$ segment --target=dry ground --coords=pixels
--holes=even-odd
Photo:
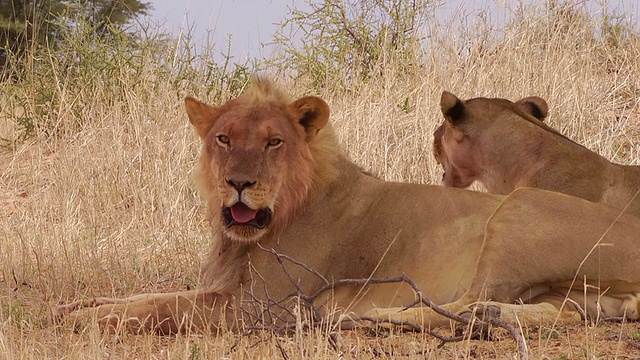
[[[214,336],[195,334],[164,338],[152,336],[105,336],[92,329],[80,335],[51,322],[49,306],[85,296],[124,296],[142,292],[177,290],[196,287],[201,255],[207,249],[208,233],[201,202],[189,177],[200,145],[183,112],[181,97],[190,93],[206,100],[206,92],[187,91],[170,78],[139,79],[123,72],[120,79],[123,96],[116,101],[101,101],[107,88],[93,94],[90,103],[79,111],[57,112],[61,126],[77,118],[85,120],[80,128],[55,139],[42,136],[0,154],[0,359],[83,359],[112,358],[169,359],[268,358],[514,358],[515,342],[499,332],[492,341],[470,340],[438,346],[439,342],[425,334],[371,333],[364,330],[338,332],[335,349],[324,330],[277,336],[262,332],[243,337],[229,332]],[[322,95],[332,107],[332,119],[346,151],[357,163],[386,179],[437,184],[441,174],[431,155],[432,132],[440,120],[438,105],[441,90],[449,90],[464,98],[478,96],[518,98],[530,95],[544,96],[550,106],[549,123],[563,133],[614,161],[630,164],[640,164],[640,45],[637,40],[612,48],[596,41],[583,40],[585,24],[562,29],[548,28],[541,32],[539,23],[525,23],[508,31],[503,40],[493,44],[477,38],[464,45],[451,40],[446,28],[434,28],[427,47],[430,52],[418,70],[404,77],[397,75],[398,64],[391,58],[381,69],[379,78],[359,86],[357,92],[336,94],[327,89]],[[567,327],[522,329],[532,358],[568,359],[615,358],[640,358],[640,351],[632,345],[640,341],[640,324],[584,324]],[[12,120],[17,116],[9,98],[3,99],[0,136],[11,138],[16,130]],[[308,92],[303,85],[279,79],[300,95]],[[71,106],[77,98],[63,94],[59,107]]]

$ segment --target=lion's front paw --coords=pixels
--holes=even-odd
[[[80,333],[84,332],[92,326],[96,324],[97,315],[98,309],[93,307],[86,308],[78,309],[70,312],[64,313],[62,312],[57,315],[57,321],[62,325],[66,327],[72,328],[76,333]]]
[[[456,328],[456,335],[464,335],[469,336],[473,339],[490,339],[491,327],[490,323],[492,319],[501,319],[501,309],[497,306],[489,304],[476,303],[469,306],[467,310],[459,312],[458,315],[468,320],[469,324],[459,324]]]
[[[398,307],[393,307],[391,308],[375,308],[370,310],[365,313],[364,317],[366,320],[366,325],[373,328],[392,329],[399,329],[411,331],[420,331],[422,328],[422,321],[416,321],[416,312],[421,311],[418,309],[406,309]]]
[[[67,304],[59,305],[55,305],[51,307],[51,311],[53,320],[57,323],[63,322],[68,315],[77,311],[82,308],[93,307],[97,305],[95,299],[87,299],[85,300],[78,300]]]
[[[364,314],[363,318],[365,321],[366,326],[374,328],[378,327],[387,328],[393,327],[392,323],[395,322],[393,319],[397,318],[402,309],[398,308],[376,308],[369,310]]]
[[[467,310],[462,311],[457,314],[465,318],[471,319],[472,316],[480,320],[485,321],[490,321],[490,319],[501,318],[501,310],[498,306],[487,303],[488,304],[480,303],[470,304]]]
[[[76,330],[76,324],[85,323],[90,323],[85,319],[89,318],[88,311],[90,309],[84,309],[82,308],[95,306],[94,301],[90,300],[78,300],[70,303],[59,305],[53,305],[50,307],[51,311],[51,315],[53,322],[60,325],[73,327]]]
[[[54,319],[60,324],[67,327],[72,328],[75,332],[80,333],[84,332],[94,326],[98,326],[101,332],[115,333],[121,325],[123,314],[112,305],[103,305],[95,307],[83,307],[72,304],[57,307],[54,311]]]

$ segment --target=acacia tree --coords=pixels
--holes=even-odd
[[[121,29],[128,24],[139,15],[145,15],[151,8],[150,3],[138,0],[0,0],[0,47],[11,54],[15,58],[19,59],[30,49],[37,45],[47,45],[55,48],[56,42],[60,40],[60,28],[71,25],[75,22],[80,21],[86,22],[94,27],[96,36],[108,37],[113,34],[114,29]]]
[[[392,55],[410,66],[417,62],[422,27],[426,22],[433,10],[440,2],[436,0],[308,0],[305,6],[301,8],[293,7],[286,18],[278,24],[280,29],[274,36],[274,42],[283,47],[284,53],[278,61],[281,69],[292,71],[293,75],[309,77],[313,87],[320,88],[328,84],[338,84],[338,87],[345,87],[355,79],[363,80],[368,79],[378,71],[386,56]]]

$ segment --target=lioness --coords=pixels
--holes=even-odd
[[[547,116],[548,108],[546,102],[540,97],[528,97],[514,103],[508,100],[496,98],[476,98],[464,101],[445,91],[440,99],[444,123],[434,131],[434,155],[444,169],[443,182],[446,186],[466,188],[478,179],[491,193],[508,194],[518,187],[532,187],[555,191],[620,208],[628,207],[626,211],[640,216],[640,199],[633,200],[640,189],[640,167],[615,164],[603,157],[574,142],[541,121]]]
[[[258,306],[256,301],[247,306],[247,298],[272,305],[265,317],[284,306],[281,300],[297,293],[313,294],[326,284],[345,279],[407,275],[436,303],[453,312],[468,312],[472,303],[490,299],[506,321],[579,321],[576,305],[562,306],[566,294],[590,316],[605,315],[639,319],[637,294],[640,289],[640,258],[636,253],[640,221],[604,206],[561,194],[532,189],[517,190],[508,197],[429,185],[387,182],[367,175],[341,153],[329,121],[329,107],[321,98],[308,96],[292,101],[266,80],[257,79],[243,95],[220,106],[210,106],[189,97],[185,100],[188,116],[203,142],[199,166],[199,183],[207,202],[214,239],[201,271],[201,288],[173,293],[144,294],[125,299],[102,298],[80,301],[59,308],[72,322],[87,323],[95,316],[101,328],[115,329],[121,326],[130,331],[153,331],[170,334],[194,328],[232,326],[245,317],[245,312]],[[359,286],[349,285],[335,286],[329,296],[318,297],[315,304],[320,314],[341,314],[407,321],[426,327],[446,324],[450,321],[426,308],[401,309],[416,298],[412,287],[402,283]],[[514,306],[516,300],[526,303]],[[82,305],[97,306],[78,309]]]

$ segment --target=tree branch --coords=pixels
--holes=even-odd
[[[294,286],[294,291],[286,295],[281,299],[273,299],[266,288],[266,282],[249,260],[250,285],[246,292],[248,299],[241,301],[249,306],[241,306],[241,310],[250,321],[245,330],[249,332],[255,329],[266,330],[276,333],[286,332],[295,329],[304,331],[326,325],[329,320],[336,327],[346,320],[344,316],[340,316],[337,320],[331,320],[321,315],[322,313],[314,304],[319,297],[338,287],[347,285],[364,286],[380,284],[404,283],[410,286],[417,295],[417,299],[403,308],[404,311],[419,306],[428,307],[438,314],[468,327],[474,324],[481,326],[489,325],[506,329],[517,344],[520,359],[528,359],[528,352],[523,336],[514,325],[494,316],[485,316],[481,318],[472,317],[468,318],[455,314],[441,308],[429,300],[414,281],[404,274],[396,277],[357,279],[340,279],[331,282],[319,272],[309,266],[286,255],[278,253],[275,249],[263,247],[259,245],[262,250],[274,255],[281,266],[289,281]],[[358,323],[367,322],[381,324],[390,324],[410,331],[425,332],[442,342],[439,347],[446,343],[461,341],[467,338],[469,334],[461,336],[447,337],[414,323],[359,316],[351,316],[347,319]],[[294,279],[287,268],[287,263],[293,264],[312,274],[321,281],[323,285],[313,293],[307,294],[302,288],[299,279]],[[257,297],[254,291],[254,285],[256,281],[262,281],[264,296]],[[293,299],[299,299],[296,306],[298,311],[292,311],[289,303]],[[329,339],[331,346],[336,350],[338,345],[335,339]],[[309,319],[304,318],[305,311],[309,315]],[[284,359],[287,353],[282,353]]]

